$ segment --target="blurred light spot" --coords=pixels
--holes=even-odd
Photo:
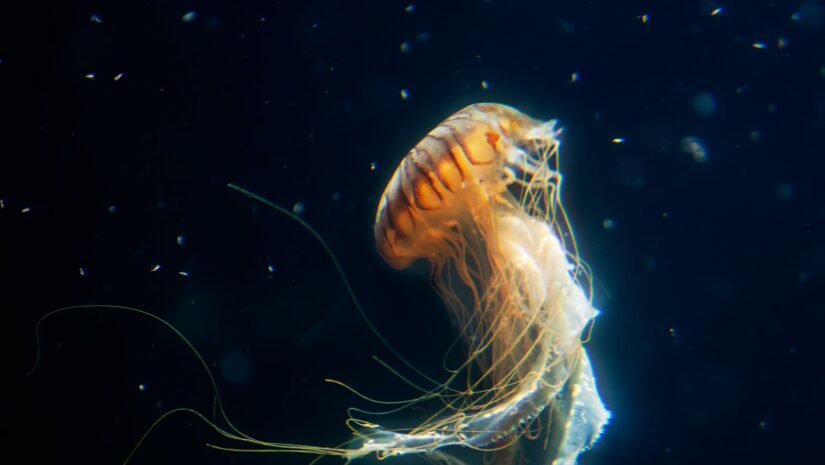
[[[427,42],[431,40],[432,36],[432,34],[428,32],[422,32],[418,34],[417,34],[415,38],[415,41],[421,43]]]
[[[84,78],[88,79],[89,80],[94,80],[95,76],[95,74],[93,73],[89,73],[85,75],[84,74]]]
[[[754,130],[750,131],[748,137],[750,142],[756,143],[757,142],[761,141],[762,137],[762,133],[760,131]]]
[[[625,139],[620,137],[617,137],[612,139],[612,143],[617,144],[619,144],[625,142]]]
[[[575,72],[571,73],[569,82],[573,83],[578,81],[579,79],[579,74],[578,72]]]
[[[481,87],[484,91],[485,90],[489,89],[490,86],[488,81],[484,80],[482,80],[481,83]]]
[[[757,49],[765,49],[766,47],[766,45],[762,42],[755,42],[752,44],[752,48]]]
[[[712,115],[716,110],[716,99],[710,92],[697,92],[692,99],[692,105],[694,109],[699,115],[706,116]]]
[[[614,229],[616,225],[614,220],[610,218],[607,218],[603,220],[602,225],[605,230],[610,230]]]
[[[686,153],[690,154],[695,162],[699,163],[703,163],[707,161],[707,153],[703,143],[700,138],[693,136],[689,136],[682,139],[681,144],[681,150]]]
[[[179,271],[178,274],[183,277],[188,277],[189,275],[189,273],[185,271]]]
[[[178,246],[184,246],[185,242],[185,238],[184,235],[181,234],[176,237],[176,242]]]
[[[819,28],[825,21],[825,9],[819,1],[804,1],[799,7],[791,16],[791,20],[809,28]]]
[[[189,11],[182,16],[181,20],[184,22],[190,22],[197,18],[197,12],[193,11]]]
[[[21,213],[22,213],[26,214],[31,212],[32,211],[31,207],[25,207],[21,209]]]
[[[244,385],[251,379],[254,371],[254,367],[252,362],[246,354],[237,350],[231,350],[224,353],[220,358],[218,365],[221,374],[228,383],[235,385]]]
[[[779,37],[777,40],[777,48],[782,49],[786,48],[788,44],[788,39],[785,37]]]
[[[270,265],[267,266],[267,271],[270,273],[274,273],[276,271],[276,267],[275,266],[270,264]]]
[[[138,386],[138,390],[142,392],[145,392],[147,388],[145,384],[139,384]]]
[[[124,73],[121,72],[114,76],[113,79],[115,82],[119,81],[123,78],[124,74]]]
[[[302,214],[305,210],[305,204],[302,202],[297,202],[293,205],[292,212],[298,215]]]
[[[408,53],[411,51],[411,47],[410,43],[405,41],[406,42],[402,42],[400,46],[400,51],[403,53]]]
[[[159,264],[155,264],[150,268],[150,272],[156,272],[160,270],[161,269],[161,265]]]
[[[648,23],[650,18],[649,15],[650,14],[644,14],[638,17],[640,19],[642,23]]]
[[[786,182],[781,182],[776,185],[774,191],[776,196],[779,200],[786,201],[792,199],[794,194],[792,185]]]
[[[722,7],[717,7],[719,8],[715,8],[710,14],[712,16],[716,16],[722,14],[723,12],[724,11]]]
[[[96,14],[92,14],[90,17],[90,21],[93,23],[97,23],[98,24],[102,23],[102,20],[100,16]]]
[[[377,164],[374,162],[370,162],[369,166],[370,170],[371,171],[375,171],[377,168]]]
[[[403,101],[409,99],[410,95],[408,90],[405,88],[400,90],[400,95]]]
[[[406,6],[405,9],[404,9],[406,13],[411,13],[415,11],[415,5],[413,4]]]
[[[86,276],[86,272],[84,267],[79,267],[79,272],[80,276]]]
[[[109,213],[116,213],[117,211],[117,207],[114,205],[110,205],[107,210],[108,210]]]

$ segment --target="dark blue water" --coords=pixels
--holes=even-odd
[[[159,414],[184,406],[211,416],[214,395],[203,367],[175,334],[151,318],[112,309],[63,312],[42,325],[42,365],[32,376],[19,378],[35,361],[34,324],[46,312],[69,305],[108,304],[135,307],[166,319],[192,342],[214,372],[228,415],[242,431],[264,440],[332,445],[347,440],[346,407],[370,405],[323,379],[338,378],[379,399],[412,397],[414,391],[370,357],[401,367],[362,320],[324,248],[298,223],[226,187],[235,182],[299,213],[330,244],[371,321],[412,363],[433,376],[441,376],[441,357],[456,334],[422,267],[399,273],[386,266],[373,248],[372,223],[380,194],[402,156],[434,125],[464,105],[480,101],[504,102],[542,119],[557,118],[563,128],[564,197],[583,255],[595,273],[594,303],[603,311],[587,346],[612,420],[598,444],[580,460],[585,464],[790,463],[813,460],[825,395],[821,343],[825,257],[822,157],[825,152],[825,4],[821,0],[690,2],[611,1],[294,2],[75,1],[2,8],[0,23],[0,289],[5,322],[8,385],[3,424],[10,446],[35,463],[120,463]],[[241,445],[223,439],[196,417],[182,414],[164,421],[137,452],[132,463],[308,463],[307,457],[219,452],[203,444]]]

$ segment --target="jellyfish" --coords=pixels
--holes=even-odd
[[[591,363],[583,344],[591,321],[599,314],[591,303],[590,271],[579,257],[572,231],[561,202],[562,175],[559,171],[560,130],[554,120],[540,122],[505,104],[481,103],[466,107],[443,121],[406,154],[382,194],[375,218],[374,233],[378,251],[390,266],[402,270],[421,258],[430,262],[431,280],[460,332],[467,356],[441,387],[426,395],[441,399],[439,411],[423,422],[403,430],[389,430],[363,421],[355,433],[359,439],[345,456],[353,458],[375,453],[379,458],[408,454],[439,454],[450,445],[488,452],[501,462],[511,462],[526,441],[541,439],[547,464],[575,464],[578,454],[595,443],[609,417],[598,393]]]

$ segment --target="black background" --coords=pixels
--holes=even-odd
[[[160,316],[182,331],[212,367],[229,416],[239,429],[263,440],[331,445],[347,439],[346,407],[369,405],[323,378],[340,379],[375,397],[394,401],[415,393],[371,358],[372,354],[401,369],[360,317],[327,255],[315,239],[292,220],[225,187],[232,181],[289,208],[301,202],[304,218],[328,241],[372,322],[414,365],[439,378],[441,357],[455,333],[421,266],[399,273],[388,269],[373,248],[372,223],[378,197],[403,154],[443,118],[466,104],[485,100],[510,104],[535,117],[557,118],[565,129],[563,148],[564,196],[582,251],[596,275],[595,305],[604,311],[588,346],[605,403],[615,415],[595,449],[583,455],[580,463],[790,463],[813,458],[825,400],[820,344],[825,257],[822,158],[825,153],[825,39],[822,1],[655,1],[420,1],[407,13],[407,2],[209,1],[36,2],[0,8],[0,200],[0,285],[8,394],[4,397],[6,450],[23,452],[31,462],[120,463],[160,413],[187,406],[211,416],[212,391],[202,366],[169,327],[125,309],[85,309],[59,313],[42,324],[42,364],[34,374],[21,378],[35,360],[34,328],[39,316],[68,305],[103,304],[130,306]],[[163,421],[136,453],[132,463],[307,463],[307,457],[221,452],[204,447],[205,442],[234,446],[193,416],[182,414]],[[682,139],[700,137],[708,154],[702,164],[680,149]],[[695,101],[708,94],[716,106],[708,115],[696,110]],[[251,366],[244,379],[233,378],[230,366]]]

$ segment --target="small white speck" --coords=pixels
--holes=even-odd
[[[121,73],[123,72],[116,74],[113,78],[113,79],[115,82],[119,81],[123,78],[124,74],[125,73]]]
[[[189,273],[185,271],[179,271],[178,274],[183,277],[188,277],[189,275]]]
[[[93,23],[97,23],[98,24],[102,23],[102,20],[100,16],[96,14],[92,14],[90,17],[90,21]]]
[[[716,16],[721,14],[725,10],[721,7],[715,9],[709,14],[712,16]]]
[[[483,80],[482,82],[481,80],[481,88],[484,90],[488,90],[490,86],[489,82],[487,80]]]
[[[189,11],[182,16],[181,20],[184,22],[190,22],[197,18],[197,12],[195,11]]]
[[[185,242],[185,240],[184,235],[181,234],[176,237],[176,242],[178,246],[183,246]]]
[[[161,265],[159,264],[155,264],[150,268],[150,272],[156,272],[160,270],[161,269]]]
[[[89,80],[94,80],[95,76],[95,74],[93,73],[89,73],[85,75],[84,74],[84,78],[88,79]]]
[[[623,143],[625,142],[625,138],[619,137],[617,137],[612,139],[612,143],[617,144]]]
[[[400,92],[400,95],[403,101],[409,99],[410,95],[408,90],[406,88],[402,88]]]
[[[30,213],[32,211],[31,207],[25,207],[21,209],[21,213],[25,213],[23,214]]]
[[[305,210],[305,204],[302,202],[297,202],[293,205],[292,212],[299,215],[302,214]]]
[[[764,43],[760,42],[755,42],[752,44],[752,48],[757,49],[765,49],[766,47],[766,45]]]
[[[86,272],[84,267],[79,267],[78,269],[80,276],[86,276]]]

